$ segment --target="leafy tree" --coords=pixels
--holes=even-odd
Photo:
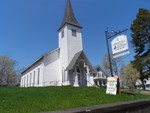
[[[125,82],[126,86],[127,86],[131,89],[135,89],[135,84],[137,80],[138,80],[140,75],[139,71],[137,71],[137,69],[133,67],[134,66],[130,63],[131,64],[127,65],[125,72]]]
[[[15,68],[16,64],[16,61],[13,60],[6,56],[0,56],[0,86],[14,86],[16,81],[16,72]]]
[[[148,78],[150,75],[150,11],[146,9],[141,8],[138,13],[135,20],[134,19],[132,26],[131,24],[131,28],[130,28],[132,32],[131,37],[132,35],[132,42],[134,46],[135,54],[136,52],[135,59],[132,63],[136,69],[140,71],[140,80],[141,80],[143,85],[143,89],[145,89],[144,83],[144,79]]]

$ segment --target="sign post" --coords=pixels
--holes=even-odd
[[[108,41],[109,39],[121,34],[122,33],[128,30],[129,29],[122,30],[124,31],[114,32],[108,32],[108,28],[106,32],[105,30],[106,40],[106,42],[108,54],[109,61],[110,69],[111,76],[113,77],[113,72],[111,60],[110,54]]]
[[[128,42],[127,37],[126,35],[120,35],[118,36],[112,40],[111,44],[112,48],[113,58],[118,58],[126,55],[130,53],[129,50]],[[117,82],[117,93],[120,94],[121,93],[120,88],[120,81],[118,77]]]
[[[116,79],[113,74],[113,72],[111,60],[109,48],[108,39],[112,38],[116,36],[118,36],[112,40],[111,44],[112,48],[113,58],[116,58],[129,54],[129,48],[128,44],[127,37],[126,35],[119,35],[122,33],[128,30],[129,29],[126,29],[122,31],[117,32],[111,31],[113,32],[108,32],[108,28],[106,32],[105,30],[106,37],[106,41],[108,52],[109,60],[110,68],[111,76],[113,77],[108,77],[107,82],[107,88],[106,93],[108,94],[112,94],[116,95],[116,93],[119,93],[120,95],[120,84],[119,77]]]

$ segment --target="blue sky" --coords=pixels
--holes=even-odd
[[[66,0],[0,0],[0,55],[6,55],[17,61],[20,67],[26,67],[29,65],[41,55],[58,47],[58,35],[57,31],[61,24],[63,18],[64,12],[66,5]],[[102,64],[103,57],[105,53],[107,53],[105,38],[105,31],[106,29],[118,31],[123,30],[127,28],[130,29],[131,24],[135,18],[139,8],[145,8],[150,10],[149,6],[150,2],[149,0],[71,0],[74,12],[77,19],[83,28],[82,32],[83,34],[83,44],[84,50],[93,65]],[[133,52],[131,44],[130,46],[131,54],[123,58],[127,62],[133,59],[134,52]],[[130,30],[124,33],[129,36],[129,43],[131,39],[130,34]]]

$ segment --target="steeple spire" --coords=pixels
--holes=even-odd
[[[69,24],[77,27],[82,28],[75,17],[74,14],[70,0],[67,0],[67,3],[64,15],[64,19],[63,19],[60,29],[59,27],[59,31],[65,24]]]

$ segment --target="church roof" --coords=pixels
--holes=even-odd
[[[58,28],[58,32],[65,24],[69,24],[77,27],[82,28],[80,24],[78,22],[74,15],[74,14],[70,0],[67,0],[67,3],[65,11],[63,20],[61,25],[59,29]]]
[[[92,70],[93,72],[93,68],[90,62],[86,56],[84,52],[85,51],[81,51],[77,53],[76,53],[70,63],[67,67],[66,69],[67,71],[73,69],[76,63],[80,56],[82,56],[89,67],[91,71]]]
[[[57,48],[53,50],[42,55],[30,65],[21,72],[21,74],[23,74],[32,68],[32,66],[33,66],[44,59],[44,57],[50,54],[54,54],[53,53],[58,51],[59,53],[60,49],[61,48]]]

